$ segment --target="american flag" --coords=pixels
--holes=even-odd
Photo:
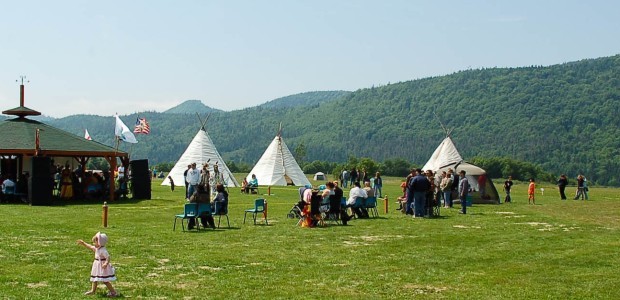
[[[139,134],[149,134],[150,132],[150,128],[149,124],[145,118],[137,118],[135,126],[133,132]]]

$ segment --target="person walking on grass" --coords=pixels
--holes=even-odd
[[[557,182],[558,187],[561,198],[561,200],[567,200],[567,198],[565,192],[566,187],[568,184],[568,180],[566,175],[564,174],[562,174]]]
[[[469,193],[470,185],[466,176],[466,171],[462,169],[459,173],[460,175],[460,179],[458,185],[458,193],[461,205],[461,209],[460,213],[462,214],[466,214],[467,210],[467,196]]]
[[[97,290],[98,283],[103,282],[109,290],[107,297],[116,297],[118,294],[110,282],[116,280],[115,271],[114,267],[110,264],[110,256],[105,246],[107,244],[108,238],[106,234],[98,232],[92,238],[93,245],[87,243],[80,239],[77,241],[77,245],[81,245],[95,253],[95,258],[92,265],[90,278],[91,284],[91,289],[83,294],[86,295],[94,295]]]
[[[535,182],[533,178],[530,178],[530,182],[528,188],[528,204],[534,204],[535,206]]]

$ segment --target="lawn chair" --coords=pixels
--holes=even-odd
[[[203,229],[206,229],[208,224],[204,224],[203,225],[201,216],[203,216],[203,214],[207,216],[211,216],[212,214],[211,205],[208,203],[196,203],[197,207],[197,211],[196,220],[195,222],[197,230],[201,229],[200,228],[200,224],[202,224]],[[200,219],[200,222],[198,222],[198,219]]]
[[[181,220],[183,231],[185,231],[184,220],[195,219],[198,215],[198,208],[196,203],[188,203],[184,205],[184,213],[175,215],[173,230],[176,230],[176,223],[177,219],[181,219]]]
[[[339,225],[340,224],[341,206],[341,199],[335,198],[337,197],[330,196],[329,199],[329,209],[325,215],[325,220],[334,222]]]
[[[215,202],[214,206],[214,210],[213,215],[217,215],[218,217],[218,222],[217,226],[219,229],[220,225],[221,217],[224,216],[225,216],[227,220],[228,228],[230,228],[230,226],[228,214],[228,209],[227,205],[223,205],[219,202]]]
[[[378,217],[377,202],[377,201],[376,197],[368,197],[365,202],[364,207],[366,209],[371,213],[373,214],[373,217]]]
[[[260,198],[255,200],[255,205],[253,209],[251,209],[245,210],[244,217],[244,221],[243,223],[245,224],[247,213],[252,213],[254,222],[254,225],[256,225],[257,214],[262,213],[264,214],[265,210],[265,199]],[[265,215],[265,224],[268,225],[267,219]]]
[[[364,209],[364,200],[366,200],[362,197],[357,197],[355,200],[355,202],[351,207],[353,211],[353,216],[354,218],[358,218],[358,212],[361,214],[362,209]]]

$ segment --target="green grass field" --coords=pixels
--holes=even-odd
[[[256,195],[245,195],[232,188],[229,208],[232,228],[186,232],[172,230],[174,215],[181,212],[184,202],[182,188],[172,192],[158,181],[153,182],[153,200],[121,200],[110,204],[109,228],[101,228],[102,203],[74,202],[47,207],[33,207],[21,204],[0,204],[0,299],[84,299],[83,292],[89,289],[89,277],[93,254],[75,243],[77,239],[89,240],[98,231],[105,231],[110,239],[108,248],[119,279],[114,284],[124,298],[149,299],[292,299],[380,299],[619,299],[620,265],[620,212],[619,189],[590,187],[590,201],[561,201],[553,186],[543,184],[545,195],[537,194],[537,205],[527,205],[526,184],[517,184],[513,189],[513,203],[497,205],[473,205],[466,215],[459,215],[456,209],[442,210],[440,219],[411,219],[395,210],[394,198],[400,193],[399,180],[386,178],[384,192],[390,197],[388,214],[383,213],[383,201],[379,200],[380,218],[353,220],[346,226],[329,226],[322,228],[299,228],[294,219],[287,219],[286,215],[297,198],[297,189],[293,187],[273,187],[269,197],[269,226],[242,223],[244,210],[252,207]],[[103,298],[106,291],[101,287],[96,298]],[[261,187],[261,193],[267,193],[267,187]]]

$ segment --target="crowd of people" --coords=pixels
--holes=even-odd
[[[448,169],[448,171],[443,171],[438,175],[430,170],[424,171],[420,169],[412,169],[410,173],[401,185],[403,193],[398,199],[400,204],[398,210],[402,210],[406,214],[418,218],[433,216],[435,207],[439,207],[442,203],[444,208],[453,208],[453,199],[455,196],[459,198],[461,205],[460,213],[467,214],[467,197],[471,191],[471,186],[464,170],[459,171],[460,177],[457,177],[452,169]]]

